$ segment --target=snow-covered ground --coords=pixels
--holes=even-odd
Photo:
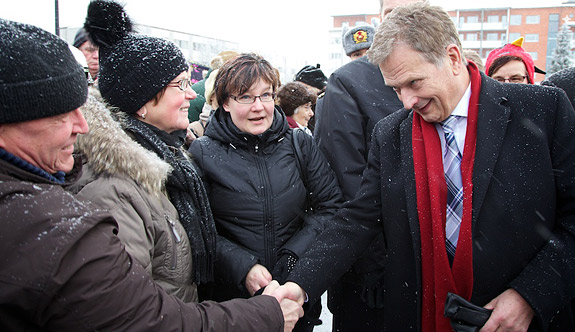
[[[322,304],[322,312],[319,318],[323,321],[322,325],[317,326],[314,328],[314,332],[331,332],[332,330],[332,316],[327,307],[327,293],[324,293],[321,298]]]

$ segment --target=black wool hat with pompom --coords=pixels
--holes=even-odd
[[[123,6],[113,1],[95,0],[90,3],[84,27],[93,43],[99,47],[99,60],[100,66],[98,84],[102,97],[112,105],[127,113],[135,113],[164,88],[171,81],[183,71],[188,70],[189,66],[180,49],[172,42],[159,38],[136,34],[132,22],[125,12]]]

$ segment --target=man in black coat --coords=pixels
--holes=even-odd
[[[564,69],[549,76],[540,84],[542,85],[551,86],[560,88],[565,91],[569,98],[573,106],[575,107],[575,67],[569,67],[571,68]]]
[[[529,327],[539,331],[574,331],[570,305],[575,293],[575,113],[564,93],[557,89],[528,85],[501,84],[481,74],[473,64],[465,65],[457,32],[449,16],[443,9],[422,2],[395,9],[381,25],[368,55],[371,62],[379,64],[386,84],[393,87],[406,108],[389,116],[376,126],[363,181],[354,200],[345,204],[331,225],[298,263],[286,283],[276,294],[300,298],[307,294],[312,302],[349,267],[377,234],[383,233],[386,253],[383,279],[383,321],[378,328],[388,331],[451,331],[450,320],[442,315],[448,292],[456,293],[473,303],[493,310],[482,331],[526,331]],[[457,241],[446,235],[446,220],[456,212],[448,210],[449,189],[446,181],[458,173],[461,177],[460,194],[462,209]],[[451,159],[455,141],[461,164],[455,173],[442,162]],[[447,251],[446,240],[450,240],[453,257]],[[452,134],[448,128],[452,120],[457,122]]]
[[[318,100],[316,107],[314,139],[328,160],[336,175],[346,201],[353,199],[360,185],[363,171],[366,167],[372,131],[378,121],[397,110],[402,109],[402,105],[393,89],[385,85],[379,67],[369,62],[365,56],[339,68],[330,76],[324,97]],[[385,256],[383,236],[379,235],[348,272],[328,290],[328,306],[333,315],[333,331],[341,332],[352,331],[379,331],[376,327],[382,316],[382,294],[381,279],[383,272],[383,261]],[[382,18],[394,8],[417,0],[380,0],[380,12]]]

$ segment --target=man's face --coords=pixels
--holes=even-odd
[[[40,168],[51,174],[61,171],[68,172],[73,168],[74,162],[72,155],[77,136],[77,134],[82,134],[88,132],[88,126],[80,110],[78,109],[59,115],[23,122],[8,124],[0,124],[0,147],[35,166]]]
[[[461,88],[457,75],[461,69],[457,65],[456,60],[450,57],[449,47],[441,66],[439,67],[427,61],[420,53],[405,45],[398,45],[388,58],[379,66],[385,81],[385,84],[394,88],[405,109],[412,109],[420,115],[428,122],[441,122],[449,116],[459,101],[461,96],[457,93]]]
[[[383,6],[381,9],[381,20],[383,20],[385,16],[391,12],[394,8],[400,6],[421,1],[422,0],[384,0],[383,2]]]
[[[86,59],[87,65],[90,72],[93,76],[98,72],[99,68],[99,48],[91,43],[90,41],[86,41],[78,48],[84,55]]]

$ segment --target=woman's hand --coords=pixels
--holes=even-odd
[[[267,286],[272,280],[272,275],[267,269],[267,268],[259,264],[255,264],[250,270],[246,276],[245,285],[250,295],[253,296],[255,292],[262,288]]]

